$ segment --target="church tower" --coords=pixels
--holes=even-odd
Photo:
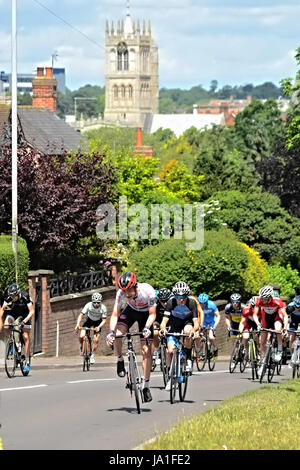
[[[139,20],[135,23],[131,18],[128,1],[125,21],[118,21],[116,29],[112,21],[111,29],[106,21],[106,81],[105,112],[104,117],[105,121],[124,126],[145,128],[152,114],[158,114],[158,96],[159,92],[158,83],[158,49],[152,37],[150,20],[147,27],[144,20],[142,26]]]

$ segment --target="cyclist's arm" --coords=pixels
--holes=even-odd
[[[5,306],[4,303],[2,307],[0,307],[0,331],[2,330],[3,324],[3,315],[5,310]]]
[[[241,319],[240,323],[239,324],[239,328],[238,328],[240,333],[242,333],[244,329],[244,326],[246,318],[242,316]]]
[[[152,325],[156,318],[156,305],[155,305],[149,308],[149,315],[145,325],[145,329],[146,328],[150,329]]]
[[[287,330],[289,326],[289,318],[287,314],[286,308],[284,306],[282,309],[281,307],[281,312],[283,316],[283,322],[284,320],[283,329]]]
[[[194,316],[193,321],[193,326],[194,324],[193,328],[194,332],[197,332],[199,329],[199,322],[198,318],[195,318]]]
[[[81,312],[78,317],[77,322],[75,329],[79,329],[82,319],[84,315],[82,312]]]
[[[110,323],[110,331],[113,331],[114,333],[117,324],[118,318],[120,311],[120,307],[116,302],[111,316]]]
[[[214,329],[215,328],[217,327],[219,323],[221,318],[219,310],[217,309],[214,313],[215,317],[216,317],[214,325]]]
[[[258,327],[260,324],[260,322],[258,318],[259,309],[260,308],[256,306],[254,307],[253,316],[253,320],[256,324]]]
[[[35,312],[35,310],[33,304],[30,304],[28,305],[29,313],[26,317],[27,318],[24,318],[23,322],[26,323],[31,319]]]
[[[225,323],[227,328],[231,328],[231,319],[230,315],[226,314],[225,315]]]

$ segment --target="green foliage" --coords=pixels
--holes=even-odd
[[[248,259],[248,264],[246,269],[244,273],[244,288],[247,293],[258,294],[259,289],[264,285],[268,285],[269,279],[267,268],[267,264],[259,255],[255,250],[249,247],[245,244],[242,244],[247,253]]]
[[[271,284],[281,285],[281,295],[286,296],[291,298],[300,292],[300,275],[298,270],[292,268],[290,264],[283,266],[277,263],[278,264],[270,265],[267,268],[269,276]]]
[[[132,253],[129,268],[135,271],[139,280],[143,282],[148,282],[156,288],[171,286],[177,281],[181,279],[188,283],[193,294],[197,295],[201,292],[207,292],[211,298],[226,297],[235,289],[246,295],[250,295],[254,286],[252,276],[254,268],[259,266],[256,282],[261,287],[266,279],[266,275],[263,265],[253,252],[249,256],[249,250],[237,241],[233,233],[228,230],[205,232],[203,249],[196,251],[187,251],[186,240],[178,240],[172,239],[164,241],[155,246],[148,246],[139,253]],[[249,273],[245,276],[248,269]]]
[[[256,191],[248,192],[237,191],[239,190],[218,192],[206,202],[214,200],[218,200],[220,209],[217,214],[214,212],[206,215],[205,220],[205,228],[209,229],[216,226],[215,218],[218,219],[219,224],[224,223],[238,235],[239,240],[245,243],[259,252],[263,258],[267,260],[296,261],[297,257],[295,242],[296,237],[300,237],[300,222],[298,218],[290,216],[286,210],[282,208],[278,197],[265,192],[261,192],[258,187]]]
[[[299,69],[296,75],[294,83],[292,84],[292,78],[283,79],[282,84],[284,87],[284,93],[290,96],[290,106],[287,113],[287,128],[286,132],[288,141],[288,148],[295,147],[300,150],[300,69]],[[298,47],[295,56],[298,66],[300,67],[300,47]]]
[[[166,187],[167,191],[168,190],[179,198],[187,202],[194,202],[198,201],[202,198],[203,194],[202,186],[203,176],[196,176],[191,174],[183,163],[176,160],[170,160],[167,164],[163,165],[161,174],[159,174],[160,180]]]
[[[0,235],[0,270],[1,274],[0,281],[0,292],[4,292],[8,285],[12,283],[16,282],[15,273],[15,257],[12,248],[12,243],[11,236],[5,235]],[[25,240],[18,236],[18,282],[22,289],[28,289],[28,279],[29,259],[29,255],[27,247]]]

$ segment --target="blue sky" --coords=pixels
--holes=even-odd
[[[300,44],[300,0],[134,0],[130,0],[132,20],[151,20],[153,34],[159,49],[159,86],[169,88],[173,87],[188,88],[201,83],[207,89],[212,79],[217,79],[220,87],[226,84],[239,85],[248,83],[259,84],[269,80],[278,85],[281,78],[296,76],[297,66],[294,56]],[[54,65],[58,67],[65,67],[67,86],[72,90],[88,83],[104,86],[105,68],[104,52],[106,19],[116,22],[126,16],[126,0],[18,0],[18,71],[30,73],[36,70],[36,66],[51,65],[51,53],[58,51],[58,59]],[[0,0],[0,70],[11,71],[10,49],[11,19],[11,0]],[[41,7],[40,2],[54,14]],[[75,29],[68,26],[61,19],[72,25]]]

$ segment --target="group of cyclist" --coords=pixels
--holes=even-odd
[[[190,289],[187,283],[183,281],[176,282],[171,290],[166,287],[157,291],[150,284],[138,282],[134,272],[126,272],[117,279],[117,292],[114,307],[110,318],[109,331],[106,340],[108,347],[113,345],[117,359],[117,373],[119,377],[125,377],[125,366],[122,351],[122,337],[137,321],[140,335],[144,379],[143,386],[144,402],[152,401],[150,382],[153,348],[158,352],[160,336],[168,334],[167,339],[168,361],[169,365],[178,339],[170,334],[181,333],[187,335],[184,342],[184,349],[187,359],[187,371],[192,371],[192,359],[191,354],[193,340],[195,345],[196,353],[200,351],[202,330],[206,327],[212,344],[214,357],[218,355],[215,332],[221,318],[217,305],[209,297],[207,293],[201,293],[198,297],[191,295]],[[239,293],[232,293],[229,303],[225,307],[225,325],[234,342],[238,334],[242,335],[245,352],[250,329],[260,332],[259,341],[260,362],[263,360],[268,334],[264,329],[275,329],[278,333],[278,350],[274,361],[280,361],[282,357],[283,342],[289,340],[290,350],[295,339],[295,333],[300,323],[300,294],[288,306],[280,299],[278,293],[270,286],[265,286],[260,289],[258,296],[253,296],[244,304]],[[26,360],[25,367],[30,371],[30,336],[31,320],[34,313],[33,303],[27,292],[21,290],[17,284],[13,284],[8,287],[3,304],[0,309],[0,331],[21,317],[21,325],[24,339]],[[77,320],[75,328],[77,333],[82,327],[95,328],[92,349],[91,364],[95,361],[94,354],[98,346],[101,330],[107,320],[107,309],[103,303],[101,293],[94,293],[91,300],[83,308]],[[82,328],[79,336],[80,350],[85,332]],[[3,324],[3,314],[8,313]],[[288,338],[288,329],[291,333]]]

